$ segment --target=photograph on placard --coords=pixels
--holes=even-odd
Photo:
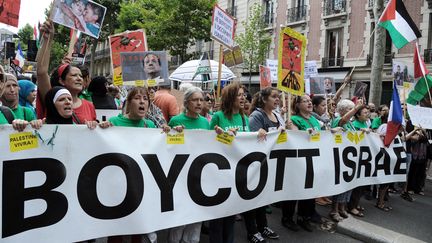
[[[335,94],[336,92],[334,78],[330,77],[310,77],[309,80],[309,86],[310,94],[328,94],[326,95]]]
[[[20,6],[20,1],[14,1],[8,0],[10,1],[5,1],[3,0],[0,6],[0,22],[14,27],[18,27],[19,18]]]
[[[361,98],[365,97],[365,96],[368,86],[367,84],[360,81],[357,81],[355,87],[354,92],[354,96],[357,97]]]
[[[84,64],[86,51],[87,51],[87,39],[85,36],[81,35],[79,35],[78,39],[77,37],[73,48],[72,57],[72,63],[79,65],[80,65]]]
[[[278,73],[278,88],[282,91],[288,92],[297,95],[302,95],[304,92],[304,69],[306,41],[306,37],[300,33],[290,28],[286,27],[281,32],[279,42],[280,48],[279,46]]]
[[[78,30],[90,36],[95,38],[99,38],[100,33],[106,11],[105,7],[93,1],[89,0],[54,0],[54,3],[50,18],[55,22],[64,26]]]
[[[260,81],[260,89],[263,89],[267,87],[271,87],[271,75],[270,68],[266,66],[259,65]]]
[[[128,82],[142,81],[147,80],[154,80],[159,85],[169,82],[168,75],[168,64],[166,54],[166,52],[162,51],[148,51],[146,52],[131,52],[121,53],[122,77],[124,83],[131,85]]]
[[[122,78],[122,69],[121,62],[120,53],[133,52],[142,52],[147,50],[147,46],[145,34],[144,30],[136,30],[134,31],[128,31],[120,33],[115,35],[109,36],[110,47],[111,61],[113,76],[113,82],[117,84],[117,85],[121,85],[123,81]]]

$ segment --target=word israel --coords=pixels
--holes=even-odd
[[[351,143],[346,134],[333,134],[324,132],[312,141],[310,136],[303,132],[289,132],[282,143],[278,132],[269,133],[266,141],[258,141],[256,133],[240,133],[228,144],[217,141],[215,131],[184,131],[184,144],[168,144],[167,135],[156,129],[124,128],[120,127],[91,130],[81,126],[60,126],[56,132],[55,126],[46,125],[39,132],[42,141],[54,138],[53,145],[46,145],[42,142],[35,148],[12,152],[7,144],[15,132],[11,128],[3,129],[0,135],[0,148],[2,191],[0,200],[2,209],[1,234],[2,242],[74,242],[111,235],[140,234],[177,226],[231,215],[279,201],[312,198],[337,194],[362,185],[386,183],[405,180],[406,169],[405,154],[401,144],[394,144],[389,148],[384,148],[377,134],[361,135],[362,139]]]

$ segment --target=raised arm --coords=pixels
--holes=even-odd
[[[52,42],[53,42],[54,30],[54,25],[51,20],[47,20],[41,27],[40,32],[41,30],[43,41],[41,47],[38,52],[37,57],[37,78],[38,92],[41,98],[42,103],[43,102],[48,91],[51,89],[50,78],[48,71],[49,67]]]
[[[344,78],[344,82],[341,86],[337,91],[334,98],[335,103],[337,103],[339,100],[341,95],[347,84],[349,84],[351,81],[351,76],[347,76]]]

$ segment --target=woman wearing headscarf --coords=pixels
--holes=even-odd
[[[19,103],[22,107],[26,107],[32,110],[35,116],[36,116],[36,112],[34,107],[33,104],[36,98],[36,85],[32,82],[28,80],[18,80],[19,90]]]
[[[45,97],[46,115],[46,124],[73,124],[72,113],[72,97],[69,91],[63,87],[59,86],[51,88],[47,93]]]
[[[116,110],[117,108],[114,97],[108,94],[108,81],[105,77],[101,76],[97,76],[93,78],[88,87],[88,92],[91,93],[91,98],[95,109],[112,109]]]

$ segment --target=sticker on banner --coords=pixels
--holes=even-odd
[[[17,152],[25,150],[33,149],[39,147],[37,138],[33,133],[29,132],[25,132],[23,133],[18,133],[10,134],[9,139],[10,141],[9,145],[11,153],[12,152]]]
[[[151,80],[147,80],[147,86],[149,87],[153,87],[157,85],[157,81],[154,79],[149,79]]]
[[[320,134],[319,132],[311,135],[310,136],[310,141],[315,142],[319,142],[320,140]]]
[[[120,75],[114,75],[113,80],[113,84],[116,86],[122,86],[123,84],[122,76]]]
[[[277,140],[277,144],[286,143],[287,141],[287,133],[285,132],[281,132],[279,135]]]
[[[340,134],[336,134],[334,137],[336,145],[337,144],[342,144],[343,140],[342,135]]]
[[[347,139],[352,142],[355,142],[355,136],[352,132],[348,132],[347,135]]]
[[[217,135],[216,138],[217,141],[222,143],[224,144],[231,145],[234,140],[235,137],[234,136],[229,134],[225,132],[224,133]]]
[[[359,136],[359,142],[362,141],[365,137],[365,132],[361,132]]]
[[[144,80],[136,80],[135,82],[135,86],[143,87],[144,85]]]
[[[167,136],[167,144],[184,144],[185,142],[184,136],[184,132],[180,133],[176,133],[172,134],[168,133]]]

